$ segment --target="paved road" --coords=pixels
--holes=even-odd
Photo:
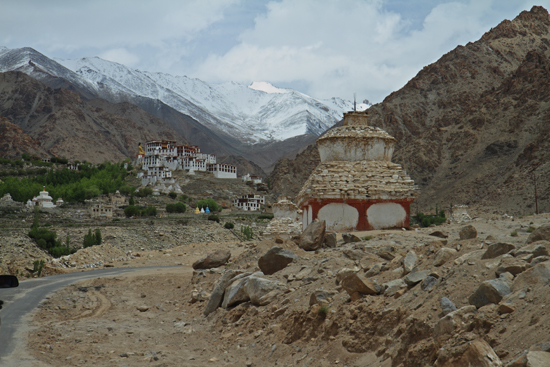
[[[118,275],[138,270],[174,268],[178,266],[164,266],[162,267],[144,267],[104,269],[74,273],[57,275],[34,279],[21,282],[17,288],[4,288],[0,289],[0,299],[5,301],[3,308],[0,312],[1,323],[0,330],[0,366],[12,364],[13,360],[10,356],[14,351],[18,343],[24,342],[21,337],[17,337],[17,330],[26,325],[23,317],[36,308],[39,304],[48,294],[73,283],[87,279],[105,276]]]

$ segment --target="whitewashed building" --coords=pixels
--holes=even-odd
[[[139,145],[139,153],[136,160],[136,165],[141,165],[143,170],[147,170],[146,174],[141,173],[137,175],[142,181],[142,186],[153,185],[161,185],[169,186],[176,183],[171,172],[175,170],[187,170],[191,175],[196,171],[211,172],[216,178],[237,178],[237,173],[236,166],[217,163],[215,155],[201,152],[199,146],[189,145],[176,145],[176,140],[161,140],[159,141],[150,141],[145,144],[145,150]]]
[[[245,182],[249,182],[250,181],[256,184],[260,184],[263,182],[263,178],[261,176],[257,176],[248,174],[244,175],[240,178]]]
[[[249,195],[244,195],[239,198],[234,199],[234,206],[247,211],[253,211],[260,210],[265,203],[265,196],[258,195],[252,194],[247,194]]]
[[[212,173],[215,177],[220,178],[237,178],[237,167],[233,165],[217,163],[212,163],[214,164],[208,164],[207,167],[208,171]]]

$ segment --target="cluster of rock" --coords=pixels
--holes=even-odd
[[[253,273],[249,272],[242,272],[238,270],[229,270],[225,271],[214,287],[203,314],[207,316],[219,307],[227,308],[243,302],[249,301],[254,305],[263,306],[268,304],[282,293],[288,290],[286,286],[277,281],[265,277],[265,275],[270,275],[284,268],[289,263],[298,258],[295,254],[290,251],[275,246],[259,259],[258,264],[262,271]],[[194,268],[204,266],[204,261],[199,260],[201,263],[194,263]],[[222,254],[212,254],[206,257],[218,257]]]
[[[113,266],[111,264],[115,262],[131,260],[133,256],[131,252],[125,253],[118,248],[108,244],[101,244],[103,245],[89,247],[78,250],[77,252],[73,254],[51,259],[50,266],[57,268],[66,268],[87,269]]]
[[[266,312],[277,318],[291,307],[288,298],[300,285],[317,284],[308,295],[309,314],[321,313],[320,307],[333,307],[339,309],[331,319],[352,335],[352,339],[344,339],[343,344],[349,352],[363,352],[375,347],[377,355],[385,354],[397,362],[407,350],[398,349],[399,343],[407,343],[407,348],[415,348],[414,343],[420,343],[434,354],[429,365],[458,367],[465,365],[495,367],[504,365],[500,360],[507,352],[493,348],[496,344],[483,337],[494,321],[487,321],[486,313],[500,315],[499,320],[516,311],[526,295],[538,295],[550,281],[550,226],[542,226],[534,231],[523,246],[492,240],[484,240],[480,249],[477,229],[472,225],[460,229],[459,239],[450,246],[447,239],[438,239],[426,244],[426,255],[412,249],[401,255],[396,246],[371,244],[351,234],[346,234],[332,246],[327,246],[327,241],[333,234],[327,233],[323,222],[313,222],[297,241],[298,247],[311,253],[340,252],[342,257],[356,265],[325,271],[321,263],[339,261],[326,259],[313,268],[303,264],[304,258],[289,250],[274,246],[257,259],[260,271],[230,270],[221,271],[212,292],[194,297],[207,303],[203,313],[208,316],[220,308],[229,313],[243,303],[255,306],[260,310],[262,306],[272,304]],[[365,308],[371,303],[386,305],[383,311],[373,311],[390,325],[385,347],[376,350],[378,344],[366,339],[370,331],[352,332],[336,315],[346,309],[340,307]],[[455,274],[455,268],[481,264],[484,269],[492,269],[494,276],[471,289],[466,306],[456,307],[449,297],[440,295]],[[508,367],[547,366],[550,359],[550,344],[533,345],[512,359]],[[439,295],[439,317],[430,322],[432,315],[425,321],[418,320],[412,313],[421,303],[406,311],[419,294],[428,295],[433,292]],[[289,340],[296,340],[291,336],[304,334],[293,329],[307,327],[301,323],[293,326],[294,320],[300,320],[296,310],[286,318]],[[414,340],[409,338],[400,328],[410,328],[418,333]],[[415,363],[416,358],[426,358],[412,355],[404,366],[423,365]],[[335,284],[326,288],[327,283],[316,283],[322,279],[332,279]],[[334,324],[327,323],[324,333],[333,333]],[[440,230],[431,234],[442,237],[448,236]],[[337,305],[335,300],[341,300],[344,293],[348,300]],[[403,325],[389,321],[395,316]],[[389,306],[389,302],[401,302],[399,306]],[[390,330],[395,327],[397,331],[390,337]],[[371,324],[370,328],[382,328],[377,324]],[[238,312],[247,312],[249,305]],[[255,314],[251,311],[247,315],[251,317]],[[391,279],[382,282],[376,279]]]

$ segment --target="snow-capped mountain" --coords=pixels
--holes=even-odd
[[[67,80],[79,90],[112,102],[135,101],[136,97],[144,97],[160,101],[180,112],[193,118],[210,129],[226,134],[246,144],[252,144],[269,141],[280,141],[303,134],[319,135],[340,120],[344,112],[353,108],[352,102],[336,98],[326,100],[316,99],[291,89],[278,88],[266,82],[255,82],[248,86],[232,82],[214,85],[197,79],[184,76],[175,76],[163,73],[134,70],[120,64],[95,57],[72,60],[50,59],[31,48],[12,49],[0,48],[0,71],[17,70],[24,72],[40,80],[55,78],[61,78]]]

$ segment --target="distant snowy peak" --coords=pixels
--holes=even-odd
[[[272,94],[278,94],[289,93],[292,91],[287,89],[283,89],[273,86],[271,83],[267,82],[253,82],[252,84],[248,86],[248,88],[259,91]]]
[[[213,131],[228,135],[246,144],[255,144],[268,141],[280,141],[304,134],[319,135],[343,118],[343,113],[353,109],[353,103],[339,98],[317,99],[291,89],[279,88],[268,82],[255,82],[248,86],[233,82],[218,84],[210,84],[199,79],[154,72],[142,71],[129,68],[124,65],[94,57],[88,57],[74,60],[50,59],[31,48],[9,49],[0,47],[0,71],[20,70],[40,80],[46,80],[50,75],[68,80],[94,98],[103,98],[114,103],[126,101],[139,104],[141,97],[160,101],[180,112],[193,118]],[[363,108],[359,103],[358,110]]]

